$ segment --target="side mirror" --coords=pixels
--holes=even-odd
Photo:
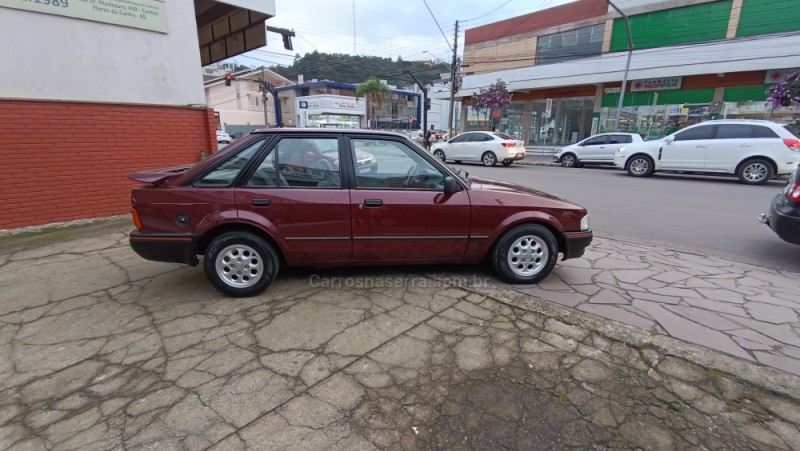
[[[446,176],[444,180],[444,195],[450,195],[461,190],[460,186],[454,177],[450,176]]]
[[[665,143],[668,144],[672,143],[674,141],[674,137],[673,136],[669,136],[665,138]]]

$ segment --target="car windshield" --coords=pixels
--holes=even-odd
[[[800,135],[793,129],[788,125],[785,125],[784,128],[790,133],[797,138],[800,138]]]
[[[502,139],[507,140],[515,140],[515,139],[505,134],[495,132],[494,135]]]

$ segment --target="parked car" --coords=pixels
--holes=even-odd
[[[216,130],[217,142],[220,143],[231,144],[232,140],[231,136],[225,131],[221,130]]]
[[[198,265],[201,255],[206,276],[217,289],[230,296],[252,296],[267,288],[283,266],[324,266],[453,263],[476,264],[488,259],[500,276],[510,283],[537,283],[551,273],[560,253],[564,259],[579,257],[592,240],[586,209],[555,197],[510,183],[476,178],[450,168],[401,134],[363,130],[286,128],[258,130],[197,164],[132,173],[128,177],[145,185],[132,189],[132,215],[136,230],[130,234],[130,245],[137,254],[149,260]],[[300,148],[308,141],[318,149],[337,148],[327,159],[331,167],[293,160],[286,149]],[[378,164],[376,172],[357,170],[358,149],[371,147],[380,141],[380,152],[373,154]]]
[[[769,214],[762,214],[759,220],[767,225],[783,240],[793,244],[800,245],[800,170],[795,170],[790,177],[788,182],[780,194],[777,195],[771,202]]]
[[[465,161],[477,161],[487,166],[493,166],[500,162],[506,167],[517,160],[525,159],[525,148],[523,142],[501,133],[495,132],[472,131],[462,133],[446,142],[434,144],[431,150],[434,155],[442,161],[452,160],[458,163]]]
[[[554,162],[559,163],[565,167],[571,167],[580,166],[583,164],[605,164],[614,165],[614,154],[622,147],[634,143],[642,143],[644,140],[641,135],[632,133],[606,133],[592,136],[574,144],[558,149],[554,155]]]
[[[630,176],[645,177],[659,171],[679,171],[737,175],[741,182],[747,184],[764,184],[776,176],[787,175],[797,168],[800,157],[800,139],[789,126],[762,120],[713,120],[690,126],[661,139],[623,146],[614,156],[614,165],[626,170]]]

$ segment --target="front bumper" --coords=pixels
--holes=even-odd
[[[562,260],[581,257],[584,253],[586,248],[592,242],[593,236],[592,231],[584,231],[580,232],[567,232],[563,233],[564,243],[563,256]]]
[[[187,264],[195,267],[199,261],[196,252],[197,236],[190,234],[144,234],[137,231],[131,232],[129,241],[132,249],[141,257],[147,260],[155,261]]]
[[[561,163],[561,155],[554,155],[553,158],[553,163]]]
[[[791,204],[784,194],[779,194],[773,200],[770,206],[770,210],[769,215],[762,215],[760,221],[766,224],[783,240],[793,244],[800,245],[800,207]]]

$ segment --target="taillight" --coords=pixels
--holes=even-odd
[[[791,149],[796,151],[800,151],[800,140],[794,139],[783,139],[783,142]]]
[[[514,142],[504,142],[501,144],[505,147],[515,147],[516,143]]]
[[[800,201],[800,182],[796,182],[787,188],[789,189],[786,192],[786,197],[791,201],[797,202]]]
[[[132,208],[131,213],[134,224],[137,229],[142,229],[143,227],[137,211],[133,209]]]

